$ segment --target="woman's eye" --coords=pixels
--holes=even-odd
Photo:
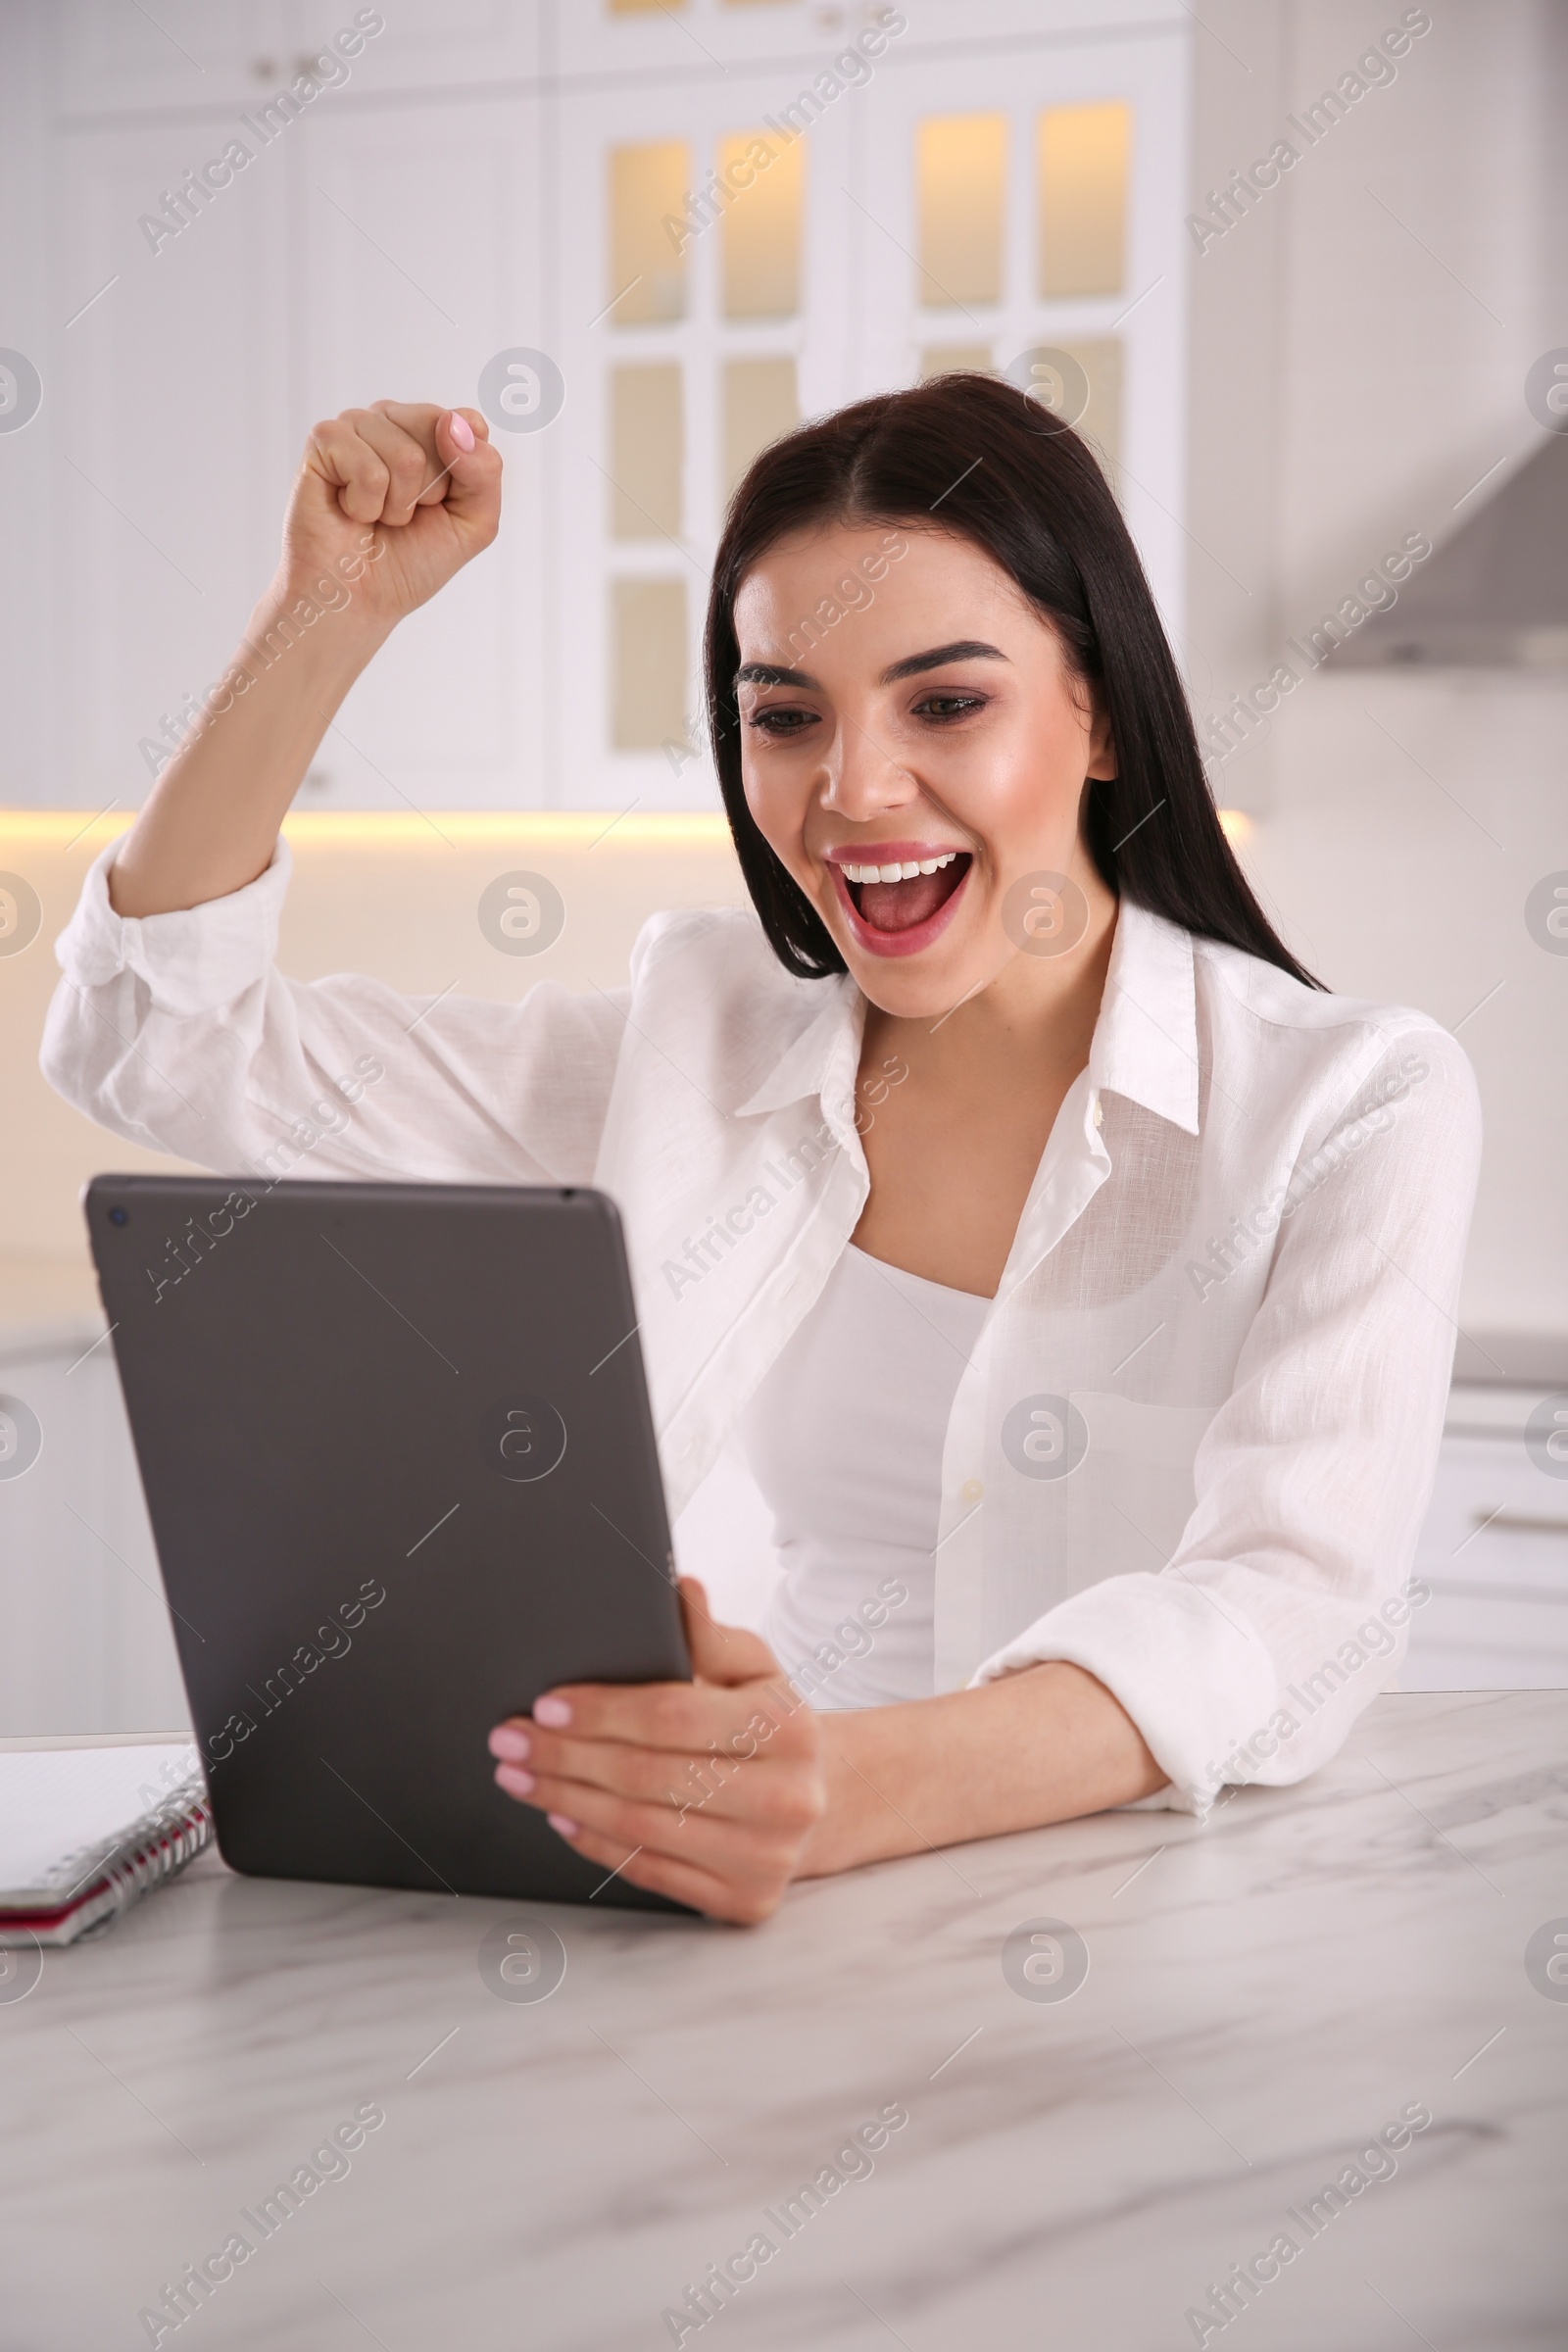
[[[809,710],[769,705],[752,713],[748,722],[752,727],[775,736],[782,736],[801,731],[804,726],[812,722],[816,714]]]
[[[943,694],[933,693],[923,698],[914,707],[914,714],[942,721],[962,716],[973,710],[984,708],[986,697],[959,693]]]

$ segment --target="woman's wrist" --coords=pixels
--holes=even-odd
[[[1133,1801],[1165,1786],[1167,1780],[1127,1712],[1097,1677],[1066,1661],[1047,1661],[980,1687],[856,1713],[823,1713],[821,1724],[827,1808],[807,1841],[796,1876],[822,1876],[874,1861],[1053,1823]]]
[[[368,599],[329,574],[312,578],[281,567],[253,609],[232,665],[245,668],[253,679],[261,679],[283,656],[303,652],[308,656],[308,665],[316,676],[343,674],[351,685],[392,632],[396,620],[373,611]]]
[[[900,1813],[896,1799],[900,1742],[895,1718],[907,1709],[884,1707],[856,1711],[825,1711],[818,1717],[826,1802],[822,1817],[809,1834],[795,1875],[800,1878],[832,1875],[869,1862],[923,1849],[926,1840]]]

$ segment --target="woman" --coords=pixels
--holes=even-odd
[[[313,1174],[602,1184],[623,1207],[672,1510],[738,1434],[775,1515],[787,1575],[764,1642],[713,1624],[686,1582],[695,1685],[558,1690],[491,1736],[497,1781],[596,1862],[723,1919],[764,1918],[793,1878],[1133,1803],[1206,1812],[1224,1783],[1296,1781],[1333,1754],[1398,1656],[1412,1551],[1435,1469],[1479,1138],[1474,1086],[1461,1051],[1425,1017],[1324,993],[1277,939],[1233,860],[1209,799],[1176,669],[1119,511],[1085,444],[1002,382],[964,375],[860,403],[764,451],[735,497],[715,564],[706,646],[710,728],[729,817],[756,910],[656,917],[637,943],[629,991],[582,1000],[543,985],[515,1006],[444,998],[418,1010],[366,979],[290,984],[270,964],[288,865],[277,827],[335,709],[391,628],[493,539],[501,472],[480,415],[384,403],[317,426],[292,497],[280,567],[203,726],[161,776],[130,835],[95,868],[69,932],[43,1059],[56,1087],[118,1133],[222,1167],[272,1147],[333,1072],[369,1051],[387,1075],[312,1155]]]

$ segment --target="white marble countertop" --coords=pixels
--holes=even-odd
[[[209,1856],[95,1943],[49,1955],[27,1997],[0,2003],[3,2352],[111,2352],[154,2340],[139,2313],[237,2230],[256,2248],[164,2344],[401,2352],[619,2352],[677,2340],[665,2311],[760,2232],[776,2249],[712,2319],[680,2338],[761,2349],[1158,2352],[1200,2340],[1190,2310],[1284,2231],[1298,2252],[1208,2342],[1262,2352],[1558,2352],[1568,2337],[1564,2141],[1568,2008],[1526,1946],[1568,1908],[1568,1692],[1383,1696],[1334,1765],[1297,1790],[1241,1792],[1202,1830],[1181,1815],[1114,1814],[800,1886],[765,1929],[237,1879]],[[1065,1999],[1023,1997],[1001,1964],[1009,1933],[1042,1917],[1067,1923],[1088,1946],[1088,1978]],[[566,1974],[548,1999],[504,1998],[489,1948],[527,1921],[564,1943]],[[261,2204],[365,2105],[385,2120],[262,2238]],[[1367,2163],[1311,2234],[1300,2214],[1403,2109],[1432,2118],[1397,2154]],[[908,2117],[870,2160],[838,2153],[887,2108]],[[787,2235],[781,2206],[830,2165],[844,2184],[802,2203]]]

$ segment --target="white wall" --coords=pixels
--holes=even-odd
[[[1188,665],[1196,701],[1207,710],[1267,675],[1286,638],[1318,618],[1406,531],[1442,540],[1480,502],[1464,496],[1489,467],[1540,439],[1522,399],[1525,370],[1542,350],[1568,343],[1560,172],[1565,106],[1563,10],[1527,0],[1439,0],[1391,86],[1371,90],[1250,215],[1195,261]],[[1568,865],[1568,681],[1504,673],[1326,672],[1306,680],[1284,705],[1267,741],[1220,770],[1221,797],[1254,812],[1250,869],[1297,951],[1335,988],[1419,1004],[1458,1031],[1477,1068],[1486,1108],[1488,1150],[1461,1314],[1467,1328],[1568,1332],[1568,1112],[1559,1041],[1568,1004],[1568,961],[1537,949],[1522,923],[1525,896],[1540,875]],[[1403,11],[1330,0],[1218,0],[1199,40],[1194,202],[1258,154]]]

